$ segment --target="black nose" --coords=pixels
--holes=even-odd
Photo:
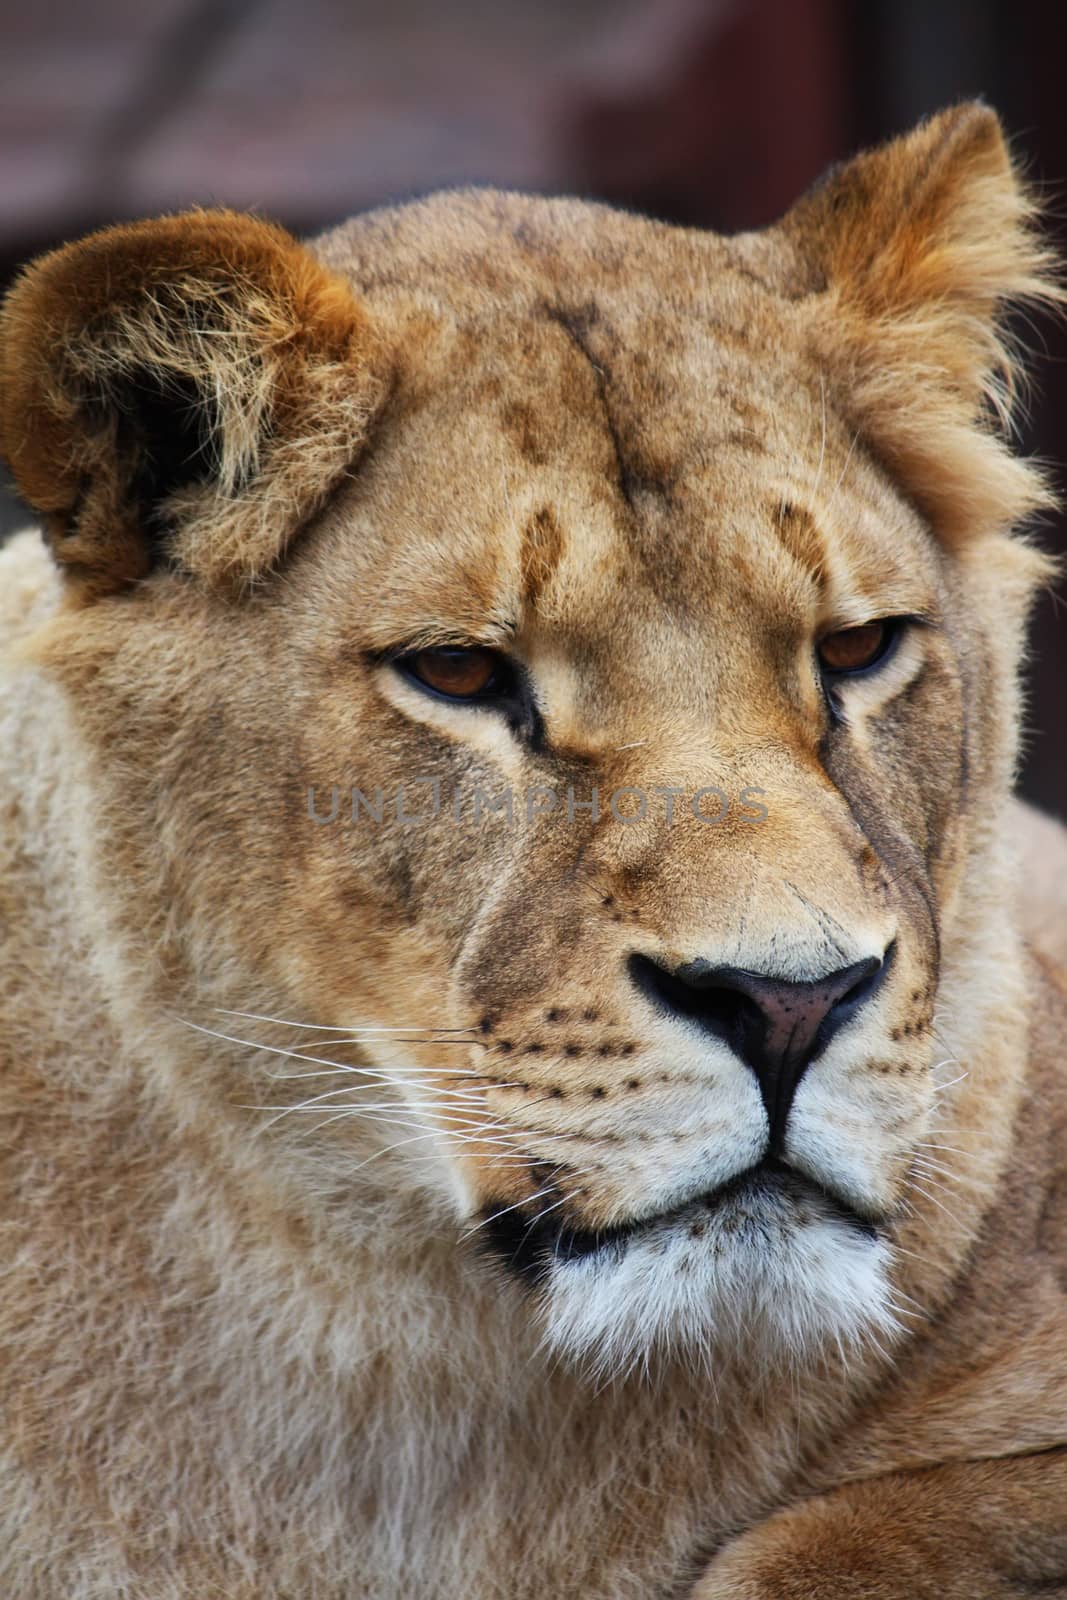
[[[875,992],[888,970],[890,951],[884,959],[872,957],[809,982],[791,982],[697,960],[671,971],[641,954],[629,957],[631,979],[660,1009],[692,1019],[729,1045],[744,1060],[756,1076],[770,1123],[772,1147],[779,1145],[791,1104],[804,1071],[837,1032]]]

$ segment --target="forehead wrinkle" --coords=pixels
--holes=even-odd
[[[527,518],[521,532],[520,564],[521,570],[521,595],[524,606],[536,609],[542,592],[555,575],[564,556],[565,540],[562,521],[555,507],[546,501],[535,508]]]
[[[827,553],[826,544],[815,518],[807,508],[784,496],[776,505],[771,520],[771,529],[783,549],[800,568],[819,593],[824,589],[827,579]]]

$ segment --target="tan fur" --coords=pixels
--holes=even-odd
[[[360,218],[307,247],[255,220],[209,212],[111,231],[45,259],[13,291],[0,326],[3,449],[47,532],[20,535],[0,557],[0,631],[7,653],[0,713],[0,1064],[4,1246],[0,1322],[0,1592],[26,1600],[407,1600],[593,1600],[958,1600],[1067,1591],[1067,1239],[1063,832],[1009,799],[1020,719],[1017,673],[1027,607],[1047,564],[1011,527],[1047,498],[1034,466],[1011,457],[986,404],[1016,387],[1001,313],[1058,294],[992,113],[971,105],[834,174],[774,230],[729,241],[571,202],[463,192]],[[654,1009],[630,977],[630,957],[719,964],[798,980],[892,947],[883,987],[804,1075],[785,1133],[784,1159],[869,1219],[867,1233],[836,1223],[809,1189],[769,1213],[702,1204],[763,1153],[767,1125],[752,1073],[723,1043]],[[395,652],[445,642],[503,649],[535,685],[542,730],[428,697],[389,664]],[[830,719],[813,660],[822,632],[888,614],[922,617],[881,671],[842,687],[843,721]],[[512,1267],[553,1215],[585,1233],[668,1214],[613,1255],[541,1260],[533,1288]],[[726,820],[617,821],[607,796],[657,788],[725,793]],[[521,797],[539,784],[561,803],[526,822]],[[469,808],[511,786],[519,815]],[[767,817],[746,820],[741,794],[755,789]]]

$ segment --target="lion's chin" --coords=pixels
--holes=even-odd
[[[889,1345],[899,1330],[889,1279],[891,1248],[878,1229],[811,1185],[758,1168],[709,1201],[705,1196],[666,1215],[596,1236],[561,1233],[557,1247],[542,1259],[537,1291],[548,1342],[553,1350],[604,1375],[617,1375],[666,1354],[713,1364],[733,1353],[752,1365],[792,1366],[860,1344]]]

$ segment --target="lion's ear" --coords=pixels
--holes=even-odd
[[[854,422],[939,532],[951,541],[973,530],[1004,528],[1051,501],[1050,491],[1033,465],[1011,457],[1007,442],[1021,371],[1003,325],[1014,307],[1063,301],[1052,256],[1035,233],[1035,207],[1013,168],[997,115],[978,102],[943,111],[906,136],[835,169],[792,210],[780,226],[801,269],[803,287],[817,296],[812,336]]]
[[[365,314],[349,289],[284,230],[251,217],[224,211],[201,211],[107,230],[46,256],[27,270],[8,295],[0,321],[0,445],[24,498],[40,513],[54,554],[87,594],[111,590],[141,578],[164,561],[213,580],[247,581],[269,567],[359,454],[385,387],[382,353]]]

